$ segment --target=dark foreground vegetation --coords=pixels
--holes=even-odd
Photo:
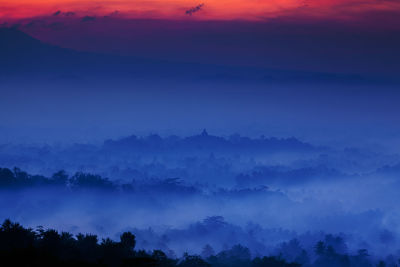
[[[166,266],[170,267],[177,266],[183,267],[196,266],[200,267],[213,266],[250,266],[259,267],[263,266],[278,267],[292,267],[301,266],[300,264],[292,263],[288,263],[282,259],[274,257],[259,257],[251,259],[249,250],[247,248],[237,245],[231,249],[205,259],[199,256],[186,254],[181,258],[177,259],[167,257],[163,251],[157,250],[150,252],[142,250],[135,250],[136,240],[135,235],[129,232],[121,233],[119,241],[114,241],[108,238],[100,241],[96,235],[86,234],[79,234],[75,236],[67,232],[60,233],[55,230],[39,227],[35,230],[24,227],[17,223],[14,223],[9,220],[5,220],[0,228],[0,252],[1,266]]]
[[[175,179],[155,180],[144,182],[121,183],[96,175],[79,172],[71,176],[62,170],[49,177],[29,174],[18,168],[0,168],[0,210],[1,218],[11,217],[16,220],[25,220],[32,217],[44,224],[52,222],[51,227],[59,229],[58,221],[74,221],[90,217],[96,224],[86,224],[87,231],[104,236],[110,236],[114,239],[102,239],[92,234],[79,234],[75,236],[65,232],[60,233],[55,230],[46,230],[41,227],[31,230],[7,220],[0,227],[0,266],[176,266],[245,267],[282,267],[291,266],[314,267],[400,267],[400,252],[395,250],[398,246],[396,233],[376,227],[361,233],[361,241],[348,234],[329,234],[322,232],[297,233],[283,229],[263,228],[263,223],[269,220],[261,217],[260,223],[252,223],[242,227],[228,222],[221,216],[211,216],[202,221],[188,224],[185,228],[154,232],[145,220],[142,225],[148,225],[149,229],[133,228],[136,222],[152,216],[167,206],[159,204],[167,202],[172,207],[171,216],[188,216],[185,209],[177,213],[176,209],[180,203],[207,199],[200,187],[181,183]],[[255,198],[254,202],[247,202],[247,207],[258,206],[261,200],[263,209],[270,203],[277,203],[283,207],[289,207],[280,194],[267,189],[255,190],[218,190],[211,195],[215,202],[203,202],[208,207],[214,203],[229,200],[228,204],[234,206],[248,200],[250,196]],[[377,220],[375,213],[369,212],[355,222],[359,228]],[[384,246],[385,250],[373,245],[378,242]],[[122,229],[132,231],[115,235]],[[75,233],[81,231],[71,228],[66,228]],[[102,227],[101,231],[96,227],[97,222]],[[313,227],[309,222],[307,225],[312,231]],[[57,219],[51,216],[58,212]],[[339,223],[337,229],[344,229]],[[373,240],[373,233],[379,238]],[[105,218],[111,220],[103,224]],[[118,224],[122,219],[126,224]]]
[[[0,252],[1,266],[131,266],[206,267],[290,267],[310,266],[327,267],[333,266],[382,267],[398,267],[397,263],[387,263],[383,261],[371,262],[368,258],[368,251],[364,249],[359,251],[357,255],[338,254],[332,246],[327,246],[322,240],[314,246],[316,257],[314,263],[301,264],[294,262],[288,262],[280,256],[251,257],[249,249],[240,245],[236,245],[215,255],[210,247],[205,247],[202,256],[185,254],[180,258],[170,257],[160,250],[147,251],[143,250],[135,250],[136,236],[130,232],[125,232],[120,235],[119,241],[115,241],[108,238],[100,240],[96,235],[86,234],[79,234],[75,236],[67,232],[61,232],[51,229],[44,229],[40,226],[36,229],[26,228],[7,219],[0,227]],[[304,257],[307,257],[305,251],[303,251]],[[305,261],[299,257],[298,261]]]

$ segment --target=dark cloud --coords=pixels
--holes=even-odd
[[[57,16],[61,16],[61,15],[63,16],[70,17],[75,15],[75,12],[70,11],[66,12],[61,12],[63,11],[59,10],[55,12],[55,14],[54,12],[52,16],[57,17]]]
[[[186,14],[191,16],[192,14],[197,12],[201,10],[204,5],[203,3],[195,7],[191,8],[185,12]]]
[[[89,22],[97,20],[96,19],[96,17],[92,16],[86,16],[82,18],[81,22]]]

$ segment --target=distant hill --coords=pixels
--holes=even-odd
[[[231,153],[264,153],[281,151],[300,152],[322,151],[326,148],[316,147],[308,143],[302,142],[294,137],[290,138],[251,138],[238,135],[233,135],[228,138],[218,136],[210,135],[204,130],[201,134],[182,138],[177,136],[172,136],[163,138],[156,134],[145,137],[138,137],[134,135],[117,140],[108,140],[104,142],[103,149],[107,151],[132,151],[146,153],[150,152],[165,153],[177,152],[181,153],[190,152],[203,152],[207,154],[214,152]]]
[[[0,55],[1,59],[0,70],[3,73],[12,73],[16,72],[23,73],[32,73],[40,71],[50,71],[52,72],[61,70],[62,68],[71,67],[71,64],[82,57],[82,55],[74,51],[60,48],[45,44],[38,40],[18,30],[10,28],[0,28]]]
[[[117,78],[142,79],[155,78],[159,79],[215,81],[236,81],[283,82],[371,82],[371,80],[359,76],[338,74],[266,69],[251,67],[238,67],[164,61],[82,52],[61,48],[46,44],[15,28],[0,28],[0,56],[1,60],[0,69],[0,76],[6,77],[15,76],[21,78],[33,76],[46,78],[51,77],[84,77],[103,78],[112,77]]]

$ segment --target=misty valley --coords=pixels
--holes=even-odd
[[[11,249],[15,253],[26,253],[27,247],[45,264],[61,265],[75,262],[83,264],[143,266],[397,266],[400,255],[398,233],[399,206],[392,199],[398,199],[400,155],[353,147],[338,148],[307,143],[295,138],[249,137],[236,134],[224,137],[212,135],[205,130],[199,134],[187,137],[150,135],[141,137],[135,135],[113,140],[109,139],[100,144],[22,145],[5,144],[0,146],[0,216],[4,222],[0,230],[0,246],[2,253]],[[134,235],[134,250],[120,245],[123,233]],[[49,253],[55,258],[40,258],[41,253]]]

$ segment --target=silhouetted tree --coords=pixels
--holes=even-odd
[[[183,257],[183,260],[179,262],[178,266],[181,267],[211,267],[211,265],[200,257],[201,256],[193,255],[188,255],[186,252]]]
[[[316,255],[320,256],[324,255],[325,251],[325,246],[324,242],[320,241],[316,244],[316,245],[314,249]]]
[[[52,179],[54,183],[54,184],[59,185],[66,185],[68,181],[69,177],[65,171],[64,170],[60,170],[52,175]]]

